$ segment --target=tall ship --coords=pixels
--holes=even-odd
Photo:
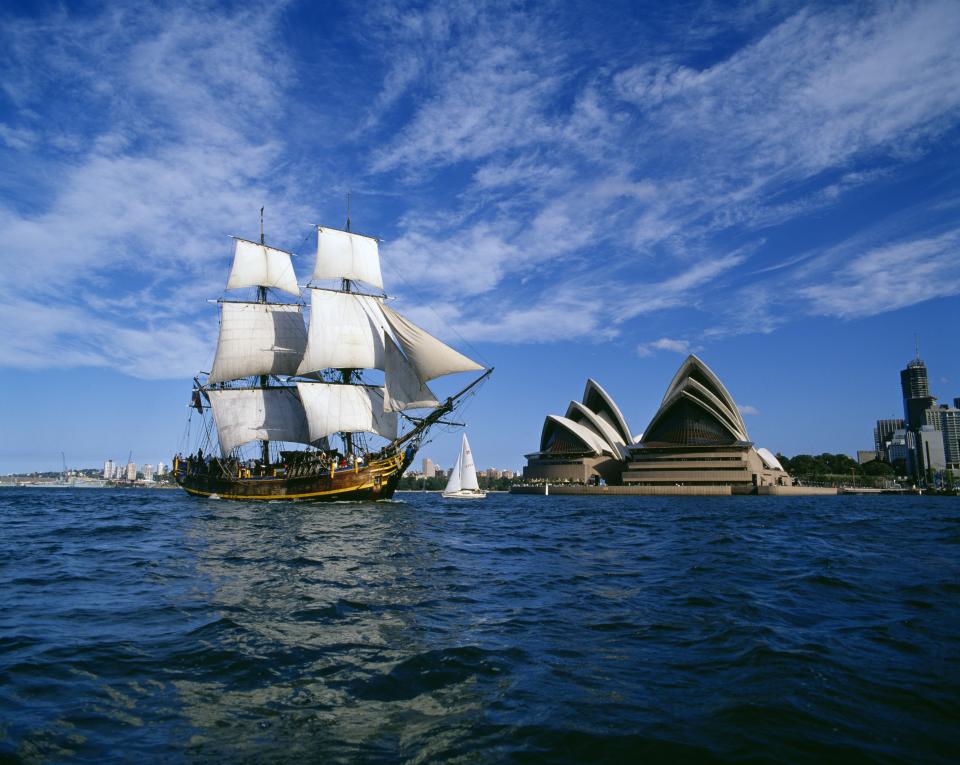
[[[289,252],[265,244],[261,211],[260,242],[237,238],[226,290],[255,290],[255,300],[220,299],[220,332],[212,368],[195,379],[185,443],[196,443],[174,457],[174,479],[191,495],[241,500],[349,501],[390,499],[430,428],[444,421],[493,372],[447,345],[390,307],[382,279],[378,239],[352,231],[348,214],[346,229],[316,226],[317,249],[312,271],[302,297]],[[430,381],[448,374],[474,372],[474,380],[442,401],[427,386]],[[304,322],[305,301],[309,301],[309,325]]]

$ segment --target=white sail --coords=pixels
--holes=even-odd
[[[462,464],[461,471],[461,488],[465,490],[479,490],[478,480],[472,452],[464,432],[462,440],[460,460]]]
[[[439,402],[433,393],[426,385],[421,383],[410,363],[402,353],[390,336],[385,335],[385,386],[384,407],[385,411],[400,411],[419,408],[431,408],[437,406]]]
[[[383,389],[356,385],[342,385],[323,383],[297,383],[309,427],[309,434],[312,441],[339,432],[374,432],[392,441],[397,437],[397,417],[395,413],[383,411]]]
[[[416,371],[419,380],[423,383],[440,376],[457,372],[482,370],[484,367],[443,343],[381,302],[380,308],[397,340]]]
[[[365,295],[317,289],[311,289],[311,313],[307,344],[303,359],[298,368],[299,375],[330,368],[340,369],[345,368],[354,369],[367,368],[384,369],[384,334],[379,300]]]
[[[295,374],[302,359],[307,337],[299,305],[256,303],[222,302],[221,307],[221,325],[216,354],[208,382],[212,384],[254,375]]]
[[[227,285],[228,289],[256,286],[270,287],[282,290],[296,296],[300,294],[292,264],[290,253],[260,244],[237,238],[233,264]]]
[[[312,279],[345,279],[362,281],[379,289],[383,289],[378,242],[373,238],[339,230],[317,227],[318,235],[317,257]]]
[[[455,465],[451,472],[447,485],[443,491],[444,496],[455,495],[459,493],[476,492],[480,495],[478,479],[471,449],[464,432],[462,439],[461,448]]]
[[[302,443],[310,442],[304,410],[296,391],[291,388],[268,388],[264,389],[243,389],[207,390],[218,432],[222,452],[225,456],[236,447],[253,440],[288,441]]]
[[[463,454],[462,449],[457,459],[456,463],[451,471],[448,481],[443,493],[446,494],[460,492],[463,487],[461,482],[462,464]]]

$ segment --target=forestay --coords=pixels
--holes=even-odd
[[[298,382],[297,385],[308,422],[310,439],[315,441],[325,436],[340,432],[374,432],[389,440],[396,440],[398,427],[397,414],[383,411],[383,388],[352,385]]]
[[[380,300],[364,295],[311,288],[311,314],[307,345],[302,362],[297,370],[298,374],[306,374],[324,369],[358,369],[365,368],[384,370],[384,333],[380,317]]]
[[[484,367],[445,344],[381,302],[380,307],[392,331],[404,352],[412,364],[421,383],[425,383],[430,380],[443,375],[459,372],[484,370]]]
[[[295,375],[304,353],[307,335],[299,305],[288,304],[222,302],[221,307],[221,325],[216,354],[208,382],[212,384],[254,375]]]
[[[267,388],[263,389],[243,389],[207,390],[220,440],[221,451],[225,456],[239,445],[255,440],[284,441],[302,443],[310,443],[308,428],[302,405],[296,391],[291,388]]]
[[[378,242],[373,238],[340,230],[318,227],[318,242],[317,257],[312,279],[345,279],[362,281],[379,289],[383,289]]]
[[[241,239],[236,239],[235,256],[227,285],[228,289],[258,286],[279,289],[296,296],[300,294],[292,264],[290,253],[260,244]]]

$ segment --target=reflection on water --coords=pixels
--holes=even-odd
[[[477,675],[491,672],[483,651],[473,647],[433,648],[438,637],[431,625],[444,588],[467,589],[452,580],[444,559],[443,541],[426,528],[423,515],[405,503],[340,503],[320,508],[302,504],[272,503],[268,508],[218,501],[194,518],[188,536],[196,551],[197,580],[208,583],[207,612],[216,619],[193,632],[190,651],[172,658],[201,671],[174,683],[190,722],[199,731],[191,738],[192,753],[233,751],[237,755],[272,741],[289,757],[296,731],[305,726],[312,734],[302,741],[302,754],[315,753],[318,747],[345,756],[395,752],[416,730],[431,731],[431,719],[480,714],[483,699],[470,691]],[[254,722],[259,730],[252,744],[248,729]]]
[[[427,494],[406,494],[393,504],[249,504],[188,498],[176,492],[6,490],[0,498],[0,761],[87,761],[513,761],[738,760],[752,756],[778,761],[862,760],[952,762],[960,684],[960,600],[960,519],[955,500],[922,498],[552,498],[493,495],[468,507]]]

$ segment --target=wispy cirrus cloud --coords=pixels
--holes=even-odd
[[[937,236],[903,241],[873,248],[845,259],[846,263],[827,280],[801,287],[795,292],[807,302],[808,310],[815,314],[848,318],[874,315],[928,300],[960,293],[960,228]],[[824,263],[834,263],[835,257],[826,257]]]
[[[22,336],[68,349],[71,325],[137,332],[107,353],[86,349],[73,362],[146,370],[133,348],[175,330],[184,349],[200,348],[202,300],[220,292],[229,244],[223,235],[254,230],[256,209],[266,202],[271,240],[297,250],[320,199],[349,188],[363,192],[370,231],[379,226],[391,291],[435,310],[422,312],[421,321],[450,320],[466,338],[506,343],[620,335],[638,329],[637,318],[679,310],[704,317],[697,343],[741,332],[771,331],[800,315],[859,316],[960,292],[950,260],[950,238],[925,222],[857,239],[863,247],[825,245],[784,244],[783,228],[836,210],[857,193],[897,181],[899,172],[944,143],[960,119],[960,13],[953,2],[824,6],[714,5],[621,14],[613,29],[567,5],[522,7],[509,3],[379,3],[350,9],[335,49],[306,60],[318,39],[290,34],[292,6],[262,9],[194,3],[135,10],[121,5],[83,15],[60,9],[28,18],[8,15],[1,26],[4,110],[0,113],[0,160],[0,212],[10,264],[0,298],[23,309],[10,319]],[[32,365],[29,345],[0,340],[3,363]],[[914,264],[917,278],[899,286],[882,269],[897,260]],[[179,362],[148,373],[181,375],[207,362],[186,353]],[[54,297],[68,310],[26,331],[24,315],[46,315]],[[951,215],[946,192],[929,203]]]
[[[79,17],[62,10],[42,19],[8,19],[3,25],[6,97],[17,105],[18,132],[31,131],[31,145],[15,145],[6,160],[18,167],[17,185],[43,187],[41,202],[25,206],[6,194],[0,202],[0,224],[5,228],[9,267],[0,297],[20,309],[7,316],[11,331],[0,344],[0,359],[19,366],[49,363],[50,348],[59,348],[58,359],[74,365],[115,366],[132,374],[150,376],[183,375],[208,363],[196,324],[183,320],[204,304],[197,298],[218,293],[224,256],[230,247],[225,231],[254,229],[257,201],[271,199],[288,214],[300,210],[263,180],[282,151],[270,118],[281,106],[278,98],[287,75],[284,65],[261,41],[275,22],[273,14],[225,14],[204,4],[140,10],[119,6],[101,14]],[[49,106],[50,91],[68,88],[69,95]],[[171,348],[169,358],[158,348]]]

